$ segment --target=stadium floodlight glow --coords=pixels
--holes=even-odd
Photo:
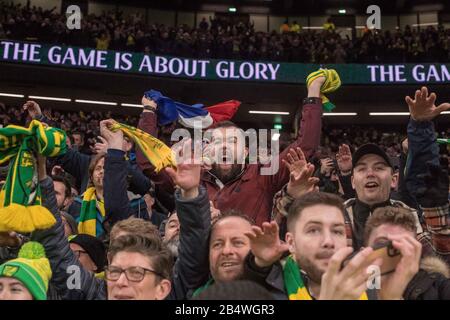
[[[26,97],[25,96],[21,94],[5,93],[0,93],[0,96],[9,97],[22,98]]]
[[[355,112],[346,112],[336,113],[333,112],[329,113],[323,113],[323,116],[355,116],[358,114]]]
[[[346,14],[346,10],[344,9],[339,9],[338,13],[339,11],[339,14]]]
[[[280,133],[274,133],[272,136],[272,141],[276,141],[279,140],[280,136]]]
[[[412,24],[412,27],[416,27],[431,26],[436,26],[440,23],[436,22],[431,22],[433,23],[426,23]]]
[[[229,7],[228,11],[231,12],[237,12],[237,9],[234,7]]]
[[[372,116],[408,116],[411,114],[408,112],[370,112],[369,115]]]
[[[126,107],[133,107],[142,108],[144,107],[140,104],[135,104],[125,103],[121,103],[121,106]]]
[[[260,114],[277,115],[287,115],[291,114],[289,112],[275,111],[266,111],[254,110],[250,110],[249,113],[252,114]]]
[[[71,99],[69,98],[50,97],[46,96],[39,96],[29,95],[28,98],[32,99],[43,100],[58,101],[67,102],[71,102]]]
[[[80,103],[94,104],[105,105],[112,105],[117,106],[117,103],[115,102],[99,101],[95,100],[91,100],[75,99],[75,102]]]

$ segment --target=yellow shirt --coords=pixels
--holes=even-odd
[[[332,23],[325,22],[323,26],[324,30],[335,30],[335,26],[334,23],[330,22]]]
[[[107,50],[109,46],[109,39],[105,39],[97,38],[96,41],[96,49],[99,50]]]
[[[290,31],[295,33],[299,33],[301,30],[301,26],[299,24],[295,24],[291,26]]]

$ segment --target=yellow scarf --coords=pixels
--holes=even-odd
[[[165,167],[169,166],[176,167],[176,162],[172,150],[166,145],[161,141],[147,133],[139,129],[123,124],[119,123],[115,123],[110,129],[114,131],[121,130],[126,135],[132,139],[141,150],[142,152],[155,168],[155,171],[158,172]]]

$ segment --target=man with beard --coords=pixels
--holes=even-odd
[[[169,214],[167,219],[161,224],[160,229],[160,233],[164,243],[168,248],[172,254],[176,259],[178,256],[178,250],[180,242],[180,227],[181,227],[177,212],[173,210],[173,212]],[[217,220],[220,215],[220,211],[213,206],[210,200],[211,223]]]
[[[178,256],[179,237],[180,231],[180,223],[176,212],[172,212],[169,216],[167,220],[161,225],[161,229],[163,230],[162,235],[163,242],[167,247],[175,258],[179,257]]]
[[[250,238],[251,252],[245,260],[245,279],[253,280],[268,288],[277,299],[301,300],[330,300],[334,299],[343,300],[359,300],[376,299],[376,294],[374,290],[367,290],[367,281],[371,273],[366,271],[368,266],[381,264],[378,259],[371,257],[372,248],[366,248],[357,253],[348,263],[344,264],[344,260],[352,253],[353,249],[347,246],[344,215],[345,210],[341,199],[336,195],[319,192],[311,192],[295,200],[291,207],[288,216],[288,232],[286,236],[286,243],[281,242],[278,235],[278,226],[275,221],[263,223],[262,229],[254,225],[246,235]],[[286,250],[290,252],[289,256],[282,258]]]
[[[218,163],[214,163],[211,169],[202,171],[202,184],[206,186],[209,198],[217,209],[223,212],[230,210],[237,210],[247,215],[259,225],[270,220],[270,215],[274,194],[280,190],[289,180],[289,171],[282,160],[287,160],[287,154],[291,148],[301,147],[307,158],[314,153],[320,142],[322,107],[322,102],[320,98],[320,89],[325,80],[323,76],[313,81],[308,88],[308,97],[303,100],[302,116],[298,124],[300,128],[296,141],[273,159],[279,163],[279,170],[273,174],[267,175],[261,175],[262,164],[248,164],[245,160],[249,153],[243,138],[243,131],[230,121],[219,122],[210,130],[211,134],[212,154],[213,159],[219,159]],[[173,183],[163,171],[156,175],[153,167],[141,152],[137,152],[138,163],[145,174],[155,182],[157,189],[168,194],[173,192]],[[156,111],[158,107],[155,102],[144,97],[141,102],[144,106],[138,127],[154,136],[158,136]],[[171,205],[163,203],[168,209]]]

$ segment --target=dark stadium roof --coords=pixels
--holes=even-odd
[[[442,0],[356,0],[154,0],[150,1],[146,0],[97,0],[97,2],[113,3],[123,5],[149,7],[178,10],[201,11],[203,6],[208,5],[208,9],[213,5],[218,5],[219,10],[227,10],[228,7],[236,7],[239,14],[239,9],[243,7],[262,8],[268,9],[270,14],[281,15],[287,14],[319,15],[330,14],[329,9],[346,9],[348,13],[359,14],[366,14],[367,7],[374,4],[379,5],[383,14],[392,14],[407,13],[425,11],[427,6],[432,6],[434,11],[450,11],[450,1]]]

